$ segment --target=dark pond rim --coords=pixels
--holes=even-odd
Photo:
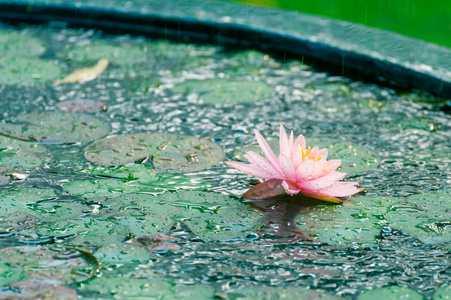
[[[262,50],[278,54],[280,57],[306,59],[336,74],[346,75],[358,80],[368,80],[405,89],[416,89],[426,91],[440,98],[451,98],[451,49],[393,33],[356,24],[290,11],[232,3],[201,0],[136,0],[132,1],[110,0],[79,0],[70,2],[63,0],[29,1],[0,0],[0,21],[7,23],[46,23],[59,24],[72,27],[97,28],[109,33],[141,35],[181,42],[196,42],[227,46]]]

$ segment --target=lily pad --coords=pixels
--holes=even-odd
[[[434,300],[440,300],[451,299],[451,285],[447,285],[440,287],[434,294],[432,298]]]
[[[273,88],[262,82],[256,81],[237,80],[225,79],[208,79],[206,80],[188,80],[176,85],[173,90],[174,93],[198,93],[199,95],[197,99],[200,103],[211,104],[226,104],[251,103],[268,98],[273,94]]]
[[[41,236],[48,236],[71,235],[76,236],[69,242],[71,245],[86,246],[102,246],[122,241],[126,236],[128,232],[127,228],[117,225],[109,220],[93,217],[86,217],[64,220],[60,220],[56,222],[50,222],[43,225],[37,229],[37,233]]]
[[[63,183],[63,187],[68,193],[80,196],[87,199],[99,197],[106,197],[111,198],[130,193],[140,191],[145,191],[159,193],[171,190],[186,189],[198,189],[208,187],[208,184],[198,178],[181,174],[158,174],[149,165],[135,164],[131,164],[126,166],[112,167],[97,166],[89,169],[82,170],[85,173],[110,178],[82,180],[74,180]]]
[[[386,287],[378,288],[364,292],[357,297],[357,300],[377,300],[384,299],[417,300],[425,300],[426,298],[420,294],[408,288],[399,286],[390,286]]]
[[[222,149],[215,143],[195,137],[164,134],[132,134],[108,138],[94,142],[85,148],[85,158],[92,162],[107,166],[115,166],[128,164],[151,156],[154,169],[158,172],[179,173],[197,171],[208,168],[219,162],[223,157]]]
[[[0,134],[23,140],[31,141],[35,141],[47,143],[84,143],[101,138],[111,131],[111,127],[109,123],[96,117],[84,114],[71,114],[59,112],[37,112],[19,115],[15,117],[14,121],[2,124],[0,124]]]
[[[8,262],[3,261],[0,255],[0,287],[7,284],[24,279],[26,275],[23,268],[20,266],[16,264]]]
[[[50,159],[49,151],[43,146],[36,144],[22,141],[3,136],[0,136],[0,161],[1,165],[0,170],[0,174],[23,173],[29,172],[37,168]],[[8,177],[4,185],[10,181]]]
[[[334,295],[298,287],[258,287],[254,288],[244,288],[224,293],[218,293],[217,295],[222,299],[230,300],[253,299],[278,300],[281,299],[296,299],[327,300],[337,300],[341,298]]]
[[[99,43],[80,46],[74,46],[67,51],[67,58],[73,62],[80,65],[87,66],[97,63],[99,60],[104,58],[109,60],[113,64],[121,66],[126,66],[143,63],[147,61],[149,55],[149,51],[148,47],[129,46],[129,45],[104,42],[105,43]]]
[[[147,251],[139,247],[130,244],[120,243],[115,244],[106,245],[97,250],[94,254],[97,259],[101,262],[106,262],[118,264],[131,263],[143,263],[148,262],[151,258],[151,254]]]
[[[261,223],[261,214],[249,209],[238,199],[211,192],[180,191],[178,192],[169,192],[159,195],[140,193],[131,194],[116,198],[112,200],[112,206],[120,208],[119,214],[114,216],[115,221],[130,228],[133,234],[138,237],[147,235],[166,234],[176,221],[182,221],[196,234],[201,238],[207,240],[215,240],[237,238],[251,233]]]
[[[360,245],[366,247],[377,246],[377,237],[383,226],[387,226],[398,229],[427,244],[451,243],[451,214],[450,189],[438,192],[433,192],[421,195],[415,195],[404,198],[378,197],[363,197],[347,200],[340,206],[334,206],[322,205],[307,207],[296,217],[296,221],[302,231],[324,242],[341,245]]]
[[[340,171],[348,174],[349,175],[354,175],[368,171],[377,168],[379,165],[380,159],[375,153],[357,144],[345,141],[337,140],[331,140],[316,138],[308,138],[306,142],[308,146],[312,147],[317,146],[320,148],[328,148],[328,160],[337,159],[341,159],[342,163],[340,167]],[[251,146],[246,146],[239,149],[234,152],[235,157],[240,160],[245,160],[244,155],[247,151],[252,151],[264,155],[258,145],[249,145]],[[267,142],[272,149],[277,155],[279,152],[279,142],[276,140],[271,140]]]
[[[6,57],[13,58],[18,56],[22,57],[41,56],[46,50],[47,46],[45,42],[41,39],[24,33],[11,31],[0,31],[0,57]]]
[[[107,108],[106,104],[102,101],[90,100],[76,99],[78,100],[69,100],[58,103],[57,105],[61,111],[69,113],[81,113],[96,112],[104,110],[108,109]]]
[[[451,243],[451,190],[443,190],[441,191],[415,195],[410,196],[404,199],[401,198],[390,206],[385,216],[391,227],[396,228],[414,237],[427,244],[447,243]]]
[[[2,57],[0,60],[0,84],[17,85],[17,84],[24,85],[30,85],[41,84],[60,78],[63,73],[62,68],[54,63],[44,60],[36,58],[14,57]]]
[[[12,212],[6,215],[0,214],[0,232],[7,232],[20,231],[32,228],[36,226],[39,222],[37,218],[30,214],[25,213],[21,211],[15,211],[17,212]]]
[[[28,210],[28,205],[33,204],[41,200],[51,200],[57,197],[55,191],[47,189],[29,188],[21,188],[19,189],[14,189],[2,190],[0,193],[0,206],[2,211],[2,215],[9,215],[16,212],[23,212]]]

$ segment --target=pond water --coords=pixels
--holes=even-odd
[[[0,27],[1,162],[0,192],[0,297],[22,298],[124,298],[139,297],[163,299],[280,299],[374,299],[402,297],[444,299],[451,296],[451,189],[451,116],[440,109],[446,101],[421,92],[404,92],[321,72],[298,60],[287,60],[252,50],[227,49],[206,45],[181,44],[132,36],[110,36],[99,31],[67,28],[60,22],[46,26]],[[277,140],[280,123],[296,134],[304,134],[310,146],[328,147],[330,156],[343,159],[341,171],[348,173],[346,181],[356,181],[367,190],[336,205],[296,196],[247,201],[239,197],[258,180],[230,168],[224,161],[241,159],[244,153],[256,145],[253,129],[259,130],[272,144]],[[102,65],[101,59],[108,59],[108,66]]]

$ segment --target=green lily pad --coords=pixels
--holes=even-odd
[[[142,47],[117,44],[105,42],[101,43],[99,43],[80,46],[75,46],[69,49],[66,54],[68,59],[77,64],[85,66],[97,63],[100,59],[105,58],[109,60],[113,64],[121,66],[127,66],[144,63],[148,60],[149,52],[149,47]]]
[[[151,258],[151,254],[147,251],[139,247],[130,244],[120,243],[115,244],[106,245],[97,250],[94,254],[97,259],[101,262],[106,262],[118,264],[131,263],[143,263],[148,262]]]
[[[26,274],[21,266],[18,265],[13,263],[3,261],[3,260],[0,255],[0,287],[10,283],[13,282],[21,280],[25,278]]]
[[[197,171],[208,168],[219,162],[223,157],[222,149],[215,143],[195,137],[164,134],[130,134],[103,139],[95,142],[85,148],[85,158],[92,162],[107,166],[113,166],[124,165],[142,159],[149,157],[153,157],[152,164],[157,172],[179,173]]]
[[[209,192],[187,191],[169,192],[159,195],[140,193],[131,194],[116,198],[112,200],[112,206],[119,208],[119,214],[112,217],[116,222],[127,226],[135,236],[166,234],[176,221],[182,221],[201,238],[207,240],[215,240],[237,238],[251,233],[261,223],[261,214],[249,209],[238,199],[215,193]]]
[[[0,298],[7,299],[23,299],[21,300],[30,299],[79,299],[78,294],[75,290],[65,286],[57,285],[53,283],[46,283],[32,278],[21,281],[17,281],[9,285],[10,288],[0,290]]]
[[[85,217],[46,223],[37,228],[37,233],[42,236],[75,235],[75,237],[69,243],[73,245],[84,246],[101,246],[119,242],[125,239],[129,230],[123,226],[119,226],[111,221],[99,218],[94,217]]]
[[[1,215],[9,215],[16,212],[22,212],[26,211],[31,212],[28,208],[28,204],[33,204],[39,201],[46,200],[52,200],[58,196],[55,191],[47,189],[29,188],[22,188],[18,189],[14,189],[2,190],[0,193],[0,199]]]
[[[343,205],[312,205],[302,210],[295,220],[302,232],[324,242],[336,245],[341,245],[345,246],[358,245],[364,247],[377,247],[379,234],[382,227],[387,226],[387,221],[384,217],[388,209],[387,206],[393,201],[389,198],[377,197],[360,197],[356,199],[351,198],[343,202]]]
[[[451,285],[447,285],[440,287],[434,294],[432,298],[432,300],[440,300],[451,299]]]
[[[0,232],[9,232],[26,230],[35,227],[39,221],[36,217],[30,214],[19,211],[14,211],[16,212],[11,212],[5,215],[0,213]]]
[[[42,220],[46,220],[47,222],[51,222],[60,220],[64,220],[74,218],[82,215],[89,209],[84,203],[77,201],[72,201],[58,200],[46,201],[27,205],[28,209],[28,213]]]
[[[141,299],[190,299],[209,300],[214,298],[214,288],[207,285],[191,285],[175,284],[168,279],[152,278],[137,278],[122,276],[112,277],[114,276],[107,276],[103,277],[98,277],[85,283],[81,284],[81,290],[100,293],[100,294],[114,296],[115,298],[126,299],[138,298]]]
[[[22,141],[3,136],[0,136],[0,161],[1,165],[0,169],[0,173],[5,175],[15,173],[26,173],[37,168],[50,159],[50,155],[47,149],[43,146],[36,144]],[[3,184],[9,183],[11,179],[7,178],[7,179]]]
[[[347,200],[340,206],[318,205],[305,208],[296,218],[299,228],[306,233],[324,242],[340,245],[361,245],[365,247],[377,246],[377,237],[383,226],[387,226],[398,229],[427,244],[451,243],[451,204],[450,200],[451,190],[445,190],[421,195],[415,195],[404,198],[376,197],[363,197]]]
[[[37,112],[19,115],[15,117],[14,122],[0,124],[0,134],[23,140],[32,141],[37,141],[47,143],[84,143],[101,138],[111,131],[111,127],[109,123],[96,117],[84,114],[71,114],[60,112],[48,112]]]
[[[47,46],[45,42],[41,39],[24,33],[11,31],[0,31],[0,57],[6,57],[13,58],[18,56],[22,57],[41,56],[46,50]]]
[[[256,81],[237,80],[225,79],[208,79],[206,80],[188,80],[176,85],[173,90],[174,93],[199,93],[198,100],[200,103],[211,104],[226,104],[251,103],[268,98],[273,94],[273,88],[262,82]]]
[[[443,190],[441,191],[415,195],[410,196],[404,199],[399,198],[397,202],[388,207],[386,218],[391,227],[398,229],[414,237],[427,244],[446,243],[451,243],[451,190]]]
[[[337,300],[341,298],[334,295],[303,288],[297,287],[257,287],[255,288],[245,288],[227,292],[223,293],[218,293],[221,299],[231,300],[252,299],[278,300],[279,299],[300,299],[323,300]]]
[[[328,149],[328,160],[337,159],[341,159],[342,163],[340,167],[340,171],[348,174],[349,175],[354,175],[378,168],[380,159],[375,153],[359,145],[350,142],[337,140],[331,140],[316,138],[308,138],[306,142],[312,148],[315,146]],[[245,160],[244,155],[247,151],[252,151],[264,155],[258,145],[249,145],[251,146],[246,146],[239,149],[234,152],[235,157],[240,160]],[[279,140],[270,140],[268,143],[275,153],[279,153]]]
[[[44,60],[36,58],[16,57],[2,57],[0,60],[0,84],[17,85],[30,85],[41,84],[55,80],[61,77],[63,73],[62,68],[54,63]]]
[[[97,267],[87,260],[80,256],[77,250],[55,249],[50,249],[46,247],[29,245],[25,247],[13,247],[5,248],[0,250],[0,258],[4,261],[21,267],[25,269],[28,277],[42,282],[46,280],[52,280],[53,283],[60,284],[70,283],[85,280],[89,277],[92,269]]]
[[[77,180],[67,181],[62,184],[64,188],[68,193],[80,196],[87,199],[99,197],[105,197],[112,198],[129,193],[140,191],[146,191],[160,193],[170,190],[187,189],[199,189],[208,187],[207,183],[198,178],[181,174],[158,174],[149,165],[135,164],[131,164],[125,166],[111,167],[97,166],[87,169],[81,171],[87,174],[108,177],[103,179]]]
[[[405,117],[401,119],[401,120],[397,125],[401,127],[403,130],[412,129],[422,130],[424,131],[431,132],[436,131],[436,127],[437,125],[433,123],[430,119],[417,117]]]
[[[408,288],[399,286],[389,286],[385,287],[377,288],[364,292],[357,297],[357,300],[377,300],[384,299],[417,300],[426,300],[426,298],[420,294]]]

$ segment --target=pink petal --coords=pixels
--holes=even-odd
[[[290,195],[294,195],[299,193],[300,191],[300,189],[296,186],[293,185],[286,181],[283,181],[282,184],[283,188],[284,188],[286,193]]]
[[[340,159],[337,159],[333,160],[329,160],[326,166],[324,172],[323,170],[323,175],[329,174],[330,173],[336,170],[341,164],[341,160]]]
[[[277,170],[276,167],[267,160],[258,154],[252,151],[248,151],[244,156],[250,163],[259,167],[264,171],[272,176],[271,179],[282,179],[283,175],[281,171]]]
[[[268,198],[280,195],[285,193],[285,189],[282,186],[282,181],[281,180],[271,179],[273,180],[268,180],[261,183],[253,187],[247,191],[246,191],[242,197],[244,199],[259,199]]]
[[[282,172],[277,157],[266,141],[263,137],[258,131],[254,130],[254,132],[256,136],[257,141],[265,156],[268,160],[281,175]]]
[[[359,183],[355,182],[337,182],[336,184],[325,190],[321,191],[321,193],[329,195],[336,197],[347,197],[362,191],[365,190],[357,187],[355,186]]]
[[[303,182],[307,180],[312,179],[312,177],[314,170],[314,163],[312,160],[308,160],[300,164],[300,165],[296,170],[296,182]]]
[[[299,135],[293,145],[292,151],[291,156],[292,154],[292,159],[295,169],[297,169],[302,162],[302,151],[303,149],[305,153],[305,148],[306,144],[305,142],[305,138],[303,135]]]
[[[289,150],[290,154],[291,154],[293,150],[292,147],[293,147],[294,135],[293,131],[291,131],[290,134],[289,140],[288,144],[289,142],[290,152]]]
[[[320,149],[318,153],[318,158],[325,159],[327,159],[328,153],[328,152],[327,148],[322,148],[324,149]]]
[[[300,183],[298,183],[298,185],[301,190],[318,191],[322,191],[329,188],[335,184],[337,184],[337,181],[343,179],[346,175],[346,173],[337,172],[333,172],[328,175],[312,180]]]
[[[284,153],[285,155],[290,156],[291,154],[291,146],[289,142],[287,134],[282,124],[280,126],[280,132],[279,145],[280,153]]]
[[[227,161],[226,163],[239,171],[256,177],[266,179],[270,179],[274,177],[270,174],[266,172],[259,167],[251,164],[246,164],[241,162],[231,161]]]
[[[314,170],[312,175],[312,179],[315,179],[321,176],[324,176],[328,174],[323,174],[323,173],[328,162],[327,159],[323,158],[318,161],[314,161]]]
[[[295,182],[296,180],[296,174],[294,166],[290,158],[285,155],[284,153],[280,153],[279,158],[280,165],[283,172],[285,176],[285,179]]]
[[[309,158],[314,158],[316,157],[317,159],[319,151],[319,147],[316,146],[312,148],[309,154]]]

